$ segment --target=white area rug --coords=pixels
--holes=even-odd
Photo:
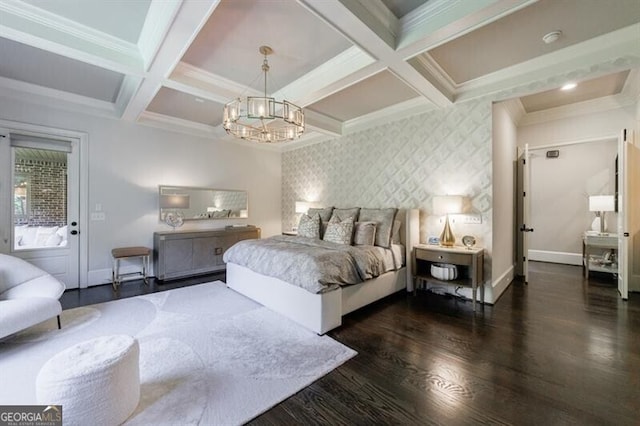
[[[244,423],[279,403],[356,355],[354,351],[327,336],[319,336],[227,288],[223,282],[209,283],[63,311],[62,330],[57,330],[55,319],[29,329],[0,344],[0,404],[35,404],[35,379],[42,365],[55,354],[79,342],[103,335],[126,334],[136,337],[140,344],[141,401],[127,425],[172,424],[230,425]]]

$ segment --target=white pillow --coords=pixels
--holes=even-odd
[[[46,247],[54,247],[58,246],[61,242],[62,241],[62,237],[56,233],[52,233],[46,240],[44,243],[45,248]]]
[[[45,246],[46,241],[51,235],[55,235],[58,229],[57,226],[50,227],[46,227],[40,226],[37,230],[35,241],[35,246]]]
[[[67,225],[60,227],[56,232],[56,234],[62,237],[62,241],[66,241],[68,237],[68,226]]]
[[[39,227],[26,227],[23,231],[21,240],[20,241],[20,246],[31,246],[35,245],[38,228]]]

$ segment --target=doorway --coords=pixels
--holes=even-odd
[[[2,225],[1,252],[22,258],[53,275],[65,284],[68,289],[86,286],[86,265],[86,255],[81,257],[81,246],[86,246],[86,238],[81,238],[81,213],[82,137],[65,131],[46,133],[34,131],[36,126],[23,125],[17,128],[0,128],[0,168],[3,182],[11,183],[0,188],[0,218]]]

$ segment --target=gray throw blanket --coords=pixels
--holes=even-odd
[[[343,285],[356,284],[378,276],[386,272],[384,249],[372,246],[348,246],[314,239],[292,236],[275,236],[269,238],[240,241],[225,252],[223,260],[246,267],[258,273],[276,278],[303,288],[312,293],[322,293]]]

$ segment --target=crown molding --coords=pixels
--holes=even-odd
[[[562,106],[525,114],[519,125],[525,126],[543,123],[575,117],[604,112],[611,110],[619,109],[636,105],[636,99],[632,96],[624,94],[619,94]]]
[[[394,39],[398,38],[400,28],[398,19],[384,4],[381,0],[357,0],[361,5],[365,7],[372,16],[384,26],[386,30],[391,34]]]
[[[411,62],[419,66],[421,68],[416,68],[421,75],[429,80],[434,80],[436,81],[431,83],[441,85],[440,90],[445,92],[447,96],[453,98],[457,91],[457,86],[451,78],[427,52],[423,54],[415,57]]]
[[[134,44],[68,19],[20,1],[0,2],[0,35],[31,46],[51,51],[64,56],[123,73],[140,73],[142,69],[142,61],[138,47]]]
[[[520,125],[524,116],[527,114],[519,98],[514,98],[504,101],[500,102],[500,103],[511,118],[516,127]]]
[[[343,123],[340,121],[321,113],[309,109],[305,109],[305,122],[307,127],[318,132],[329,136],[338,137],[342,135],[343,131]]]
[[[117,118],[119,117],[114,104],[109,102],[103,101],[88,97],[32,84],[3,77],[0,77],[0,97],[14,99],[23,102],[54,109],[60,109],[111,118]]]
[[[348,134],[368,129],[377,126],[433,110],[437,108],[422,97],[418,97],[359,117],[348,121],[344,123],[344,134]]]

